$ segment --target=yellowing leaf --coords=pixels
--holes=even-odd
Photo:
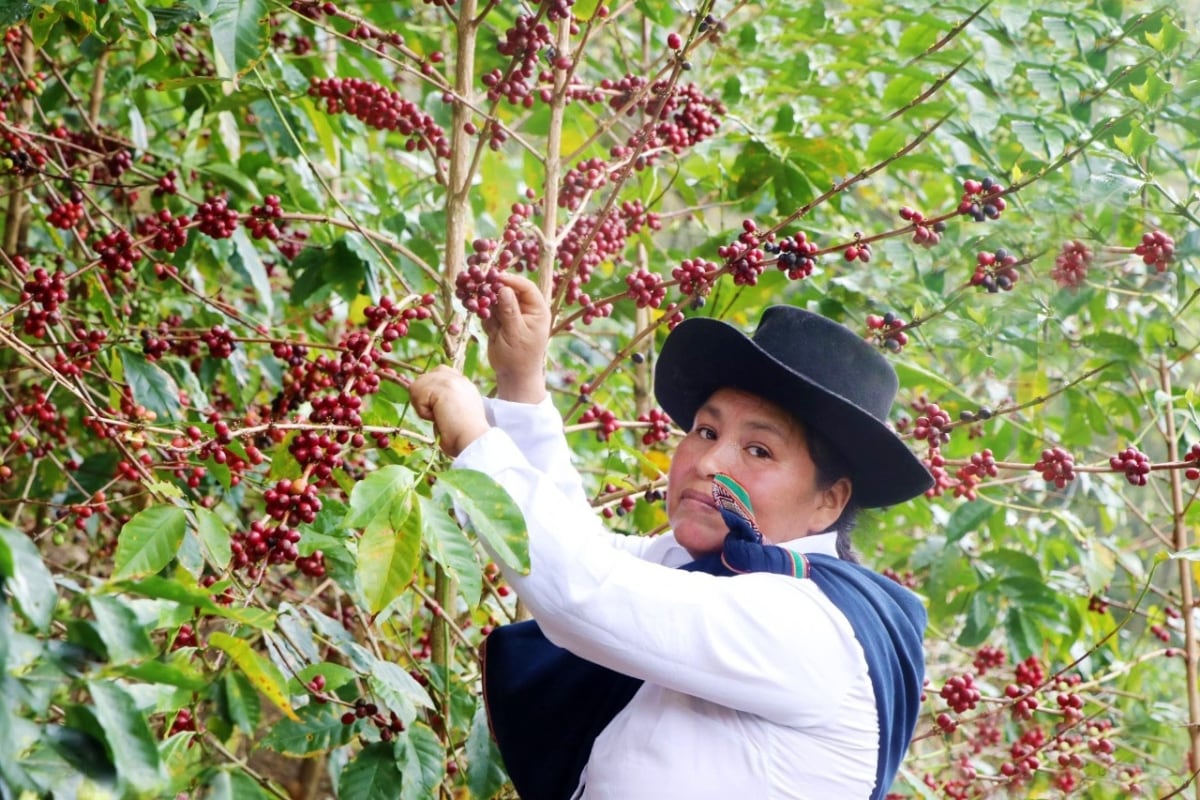
[[[357,325],[362,325],[366,322],[365,309],[374,304],[373,300],[365,295],[360,294],[356,296],[349,309],[347,318],[350,323]]]
[[[395,502],[390,506],[389,523],[369,525],[358,543],[357,576],[370,613],[377,614],[390,604],[410,583],[420,557],[421,541],[421,516],[413,501],[413,493],[405,493],[394,498]]]
[[[215,631],[208,636],[209,645],[216,647],[228,654],[254,687],[283,712],[290,720],[299,721],[299,717],[292,708],[286,692],[286,682],[277,667],[267,659],[252,649],[247,642],[221,631]]]

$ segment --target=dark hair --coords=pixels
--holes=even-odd
[[[850,481],[850,472],[843,459],[836,451],[825,437],[809,426],[804,426],[808,450],[816,468],[816,483],[819,490],[827,490],[843,477]],[[825,532],[836,531],[836,552],[841,559],[853,563],[858,563],[858,558],[852,547],[850,535],[855,525],[860,508],[852,492],[850,498],[839,517]]]

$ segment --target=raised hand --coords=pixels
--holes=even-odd
[[[421,418],[432,421],[439,435],[441,450],[451,457],[455,457],[472,442],[489,429],[483,402],[478,389],[461,373],[446,365],[441,365],[421,375],[412,381],[409,387],[410,398],[414,409]]]
[[[509,273],[501,273],[496,303],[489,318],[483,321],[483,327],[488,336],[488,359],[496,375],[498,398],[514,402],[538,403],[546,396],[544,371],[551,317],[549,306],[535,283],[521,276]]]

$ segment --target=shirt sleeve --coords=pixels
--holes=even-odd
[[[551,641],[584,658],[623,673],[705,700],[797,727],[825,724],[867,668],[848,621],[811,581],[764,573],[725,577],[678,570],[640,559],[614,546],[598,516],[560,491],[548,477],[533,467],[501,429],[492,429],[462,452],[454,465],[486,471],[507,490],[524,513],[529,533],[531,572],[522,576],[501,563],[506,579],[513,585]]]
[[[575,466],[563,429],[563,420],[549,396],[536,404],[512,402],[494,398],[484,398],[485,410],[489,423],[506,433],[531,467],[550,480],[568,501],[579,506],[590,506],[581,476]],[[674,545],[673,538],[633,536],[619,534],[605,529],[604,534],[611,538],[612,544],[641,558],[663,563],[681,564],[689,560],[679,547]]]

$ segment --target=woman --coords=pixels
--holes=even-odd
[[[507,274],[486,332],[500,400],[485,402],[471,382],[449,368],[437,368],[412,383],[413,408],[436,425],[443,448],[459,466],[485,471],[505,487],[526,516],[532,565],[528,575],[504,571],[549,641],[580,658],[634,682],[599,725],[585,729],[575,796],[595,800],[654,798],[883,798],[913,733],[921,689],[924,612],[910,592],[845,560],[854,508],[890,505],[923,493],[932,479],[919,461],[884,424],[896,390],[895,372],[875,349],[841,325],[798,309],[779,306],[766,310],[753,339],[714,319],[687,320],[667,337],[657,363],[654,388],[661,407],[688,433],[677,447],[669,472],[666,508],[673,532],[652,539],[608,533],[587,502],[542,377],[550,314],[534,284]],[[740,483],[758,513],[736,515],[736,492]],[[551,666],[534,679],[552,684],[557,670]]]

